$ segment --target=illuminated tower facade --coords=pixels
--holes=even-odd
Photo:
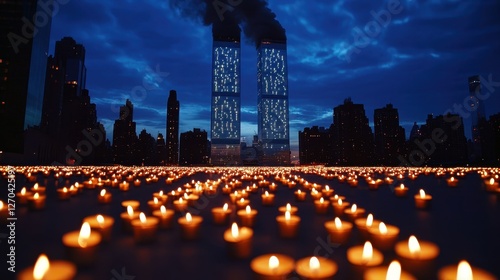
[[[239,165],[241,160],[240,157],[240,110],[241,106],[240,99],[240,58],[241,54],[239,33],[238,36],[214,36],[213,44],[212,63],[212,89],[211,112],[211,163],[218,166],[233,165]]]
[[[262,40],[257,48],[258,54],[257,70],[258,72],[257,80],[258,84],[258,133],[263,149],[263,160],[261,165],[290,165],[289,117],[288,86],[287,53],[286,41],[280,41]]]
[[[171,90],[168,98],[167,107],[167,117],[166,124],[167,122],[166,133],[166,142],[167,158],[165,159],[162,158],[160,161],[165,160],[168,165],[177,165],[179,156],[178,142],[179,136],[179,117],[180,105],[177,99],[177,94],[175,90]]]
[[[473,147],[473,160],[479,159],[482,155],[481,148],[481,137],[479,127],[478,125],[480,120],[485,118],[485,113],[484,104],[481,98],[475,97],[477,96],[481,97],[481,81],[479,75],[475,75],[468,78],[469,92],[469,103],[471,114],[471,124]]]

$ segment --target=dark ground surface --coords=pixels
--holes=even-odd
[[[228,257],[222,233],[230,226],[218,226],[213,224],[210,210],[230,201],[228,196],[221,193],[201,200],[200,214],[204,219],[199,240],[187,241],[181,239],[179,226],[176,221],[172,229],[159,231],[156,243],[141,245],[136,244],[131,234],[123,232],[119,214],[124,211],[120,203],[124,200],[133,199],[141,201],[140,210],[149,213],[147,202],[157,190],[170,191],[194,179],[203,182],[208,179],[217,180],[220,174],[207,174],[199,172],[189,177],[184,177],[170,185],[166,185],[163,177],[157,183],[145,184],[143,178],[141,187],[131,186],[129,192],[122,192],[116,188],[106,187],[114,196],[110,205],[102,205],[97,202],[98,190],[86,190],[67,201],[58,201],[53,177],[38,176],[38,181],[47,186],[47,205],[43,211],[30,211],[24,206],[16,205],[16,270],[19,271],[34,264],[39,254],[46,253],[51,260],[67,258],[61,239],[66,232],[79,230],[84,217],[96,214],[105,214],[115,218],[111,242],[101,244],[95,264],[87,268],[79,268],[76,279],[136,279],[255,279],[250,267],[251,259],[262,254],[277,253],[289,255],[296,260],[318,253],[335,261],[340,267],[335,279],[353,279],[352,266],[347,262],[346,251],[350,246],[363,244],[356,229],[353,233],[347,245],[329,246],[324,222],[335,218],[331,206],[327,215],[319,215],[314,212],[314,206],[309,194],[305,202],[295,202],[292,189],[278,183],[275,205],[271,207],[262,206],[259,193],[250,195],[251,206],[259,211],[254,229],[253,250],[250,259],[234,260]],[[485,192],[480,176],[474,171],[461,178],[457,188],[448,187],[444,177],[437,178],[432,174],[419,176],[416,180],[402,179],[410,189],[407,198],[397,198],[388,185],[382,185],[378,191],[369,190],[364,180],[360,180],[358,187],[354,188],[335,179],[329,180],[315,174],[305,174],[296,169],[292,174],[301,176],[311,183],[328,184],[337,194],[346,196],[346,200],[374,214],[375,218],[400,228],[399,240],[406,240],[413,233],[418,239],[432,241],[442,250],[428,279],[433,279],[441,267],[457,263],[462,259],[468,260],[471,265],[482,268],[496,275],[500,275],[500,196]],[[278,208],[288,202],[300,208],[297,215],[302,218],[297,239],[283,239],[279,237],[275,218],[278,214]],[[434,197],[430,210],[415,210],[413,197],[421,187]],[[22,175],[16,174],[16,193],[25,185],[31,187],[34,183],[27,183]],[[0,279],[11,279],[13,274],[7,271],[6,261],[2,261]],[[6,239],[1,239],[1,260],[5,259],[8,252]],[[397,258],[393,250],[384,254],[384,265]],[[2,200],[6,201],[6,178],[1,178]],[[83,182],[83,176],[72,176],[70,182]],[[295,273],[286,279],[300,279]],[[274,183],[274,174],[266,179]],[[0,233],[8,233],[3,225]],[[122,272],[131,277],[121,277]],[[175,221],[182,214],[176,213]],[[252,183],[244,182],[243,187]]]

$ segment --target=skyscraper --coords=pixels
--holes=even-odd
[[[478,125],[480,120],[485,118],[485,111],[484,104],[481,98],[476,97],[481,95],[481,81],[479,75],[475,75],[468,78],[469,92],[469,100],[468,104],[471,108],[467,108],[471,113],[471,126],[473,149],[473,153],[472,160],[477,160],[482,157],[481,148],[481,138],[480,131]]]
[[[310,128],[306,127],[303,131],[299,131],[299,160],[301,165],[306,164],[328,164],[331,160],[331,132],[323,127],[314,126]]]
[[[241,108],[240,97],[240,58],[241,54],[240,45],[240,37],[239,30],[234,32],[221,34],[216,32],[217,27],[214,23],[213,30],[212,74],[211,124],[211,163],[214,165],[236,165],[240,164],[240,138],[241,134],[240,127],[240,112]]]
[[[388,104],[383,108],[375,109],[374,115],[375,145],[376,162],[386,166],[394,166],[398,164],[398,156],[404,154],[405,133],[404,128],[399,125],[399,116],[398,111],[392,104]]]
[[[159,159],[159,163],[160,162],[166,161],[167,164],[172,165],[178,165],[179,151],[178,143],[179,139],[179,117],[180,107],[179,102],[177,99],[177,94],[175,90],[171,90],[168,98],[167,107],[167,118],[166,137],[167,155],[167,159]]]
[[[115,120],[113,132],[113,147],[114,163],[121,164],[127,164],[129,165],[134,163],[134,146],[137,139],[136,130],[136,124],[133,120],[133,105],[130,100],[127,99],[125,105],[120,107],[119,119]]]
[[[287,50],[286,41],[282,40],[262,40],[257,48],[258,54],[257,70],[258,94],[258,133],[263,149],[263,160],[262,165],[290,165],[289,117],[288,87]]]
[[[0,2],[0,125],[0,129],[5,137],[0,138],[0,150],[5,158],[5,153],[24,154],[24,139],[23,134],[26,129],[40,125],[47,58],[51,26],[51,18],[42,9],[37,0],[6,0]],[[40,21],[41,17],[35,17],[36,13],[45,15],[44,20]],[[52,1],[43,1],[49,5]]]
[[[201,165],[208,164],[208,151],[207,146],[208,142],[207,137],[207,132],[198,128],[195,128],[191,131],[181,133],[180,140],[180,157],[179,164],[184,166],[189,165]]]

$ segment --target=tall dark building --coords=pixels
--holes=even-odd
[[[6,0],[0,2],[0,128],[2,135],[9,136],[0,138],[0,151],[2,151],[2,158],[6,161],[22,163],[22,155],[24,151],[24,140],[23,133],[29,128],[39,127],[41,120],[43,93],[51,26],[51,17],[44,12],[37,0]],[[34,17],[38,13],[46,15],[45,17]],[[42,2],[50,4],[52,0]]]
[[[469,93],[469,101],[467,104],[471,107],[466,109],[471,112],[471,122],[472,144],[472,149],[473,153],[471,157],[471,161],[477,161],[482,157],[481,144],[481,135],[479,129],[479,122],[486,117],[485,114],[484,102],[482,102],[481,93],[481,80],[479,75],[475,75],[468,78]]]
[[[137,140],[134,146],[134,160],[133,164],[139,164],[143,166],[147,166],[156,165],[156,141],[154,137],[144,129],[143,129],[139,135]]]
[[[209,157],[207,145],[208,143],[207,132],[198,128],[195,128],[191,131],[181,133],[180,140],[180,155],[179,164],[184,166],[193,165],[204,165],[209,163]]]
[[[155,165],[165,165],[166,163],[167,153],[167,149],[164,137],[163,136],[161,133],[158,133],[156,143],[156,160]]]
[[[399,125],[399,116],[398,111],[392,104],[388,104],[385,108],[376,109],[374,113],[374,136],[376,163],[387,166],[395,166],[399,164],[398,156],[404,154],[405,134],[404,128]]]
[[[361,104],[354,104],[349,97],[343,102],[345,103],[334,108],[333,123],[331,127],[333,142],[333,159],[331,164],[336,165],[345,165],[349,166],[356,165],[364,166],[373,164],[373,152],[374,148],[372,131],[369,125],[369,121],[365,114],[364,106]]]
[[[119,119],[115,120],[113,134],[113,151],[114,163],[128,165],[135,164],[134,154],[134,147],[137,140],[136,129],[136,124],[133,120],[133,105],[130,100],[127,99],[125,105],[120,107]]]
[[[500,113],[496,113],[498,114],[491,115],[488,120],[484,118],[479,121],[478,127],[481,137],[480,141],[481,145],[482,155],[483,153],[481,164],[493,166],[500,166]]]
[[[179,117],[180,107],[179,102],[177,99],[177,94],[175,90],[171,90],[168,98],[167,107],[167,114],[166,141],[166,147],[167,151],[165,159],[160,159],[160,162],[165,162],[169,165],[177,165],[179,158],[179,147],[178,143],[179,139]]]
[[[328,164],[331,160],[332,149],[331,144],[331,132],[323,127],[314,126],[310,128],[304,128],[304,130],[299,132],[299,160],[301,165],[316,164]]]

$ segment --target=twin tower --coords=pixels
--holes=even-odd
[[[212,64],[211,132],[211,164],[218,166],[241,165],[240,147],[241,129],[241,46],[239,37],[231,36],[214,36],[213,41]],[[262,155],[260,165],[290,165],[289,116],[288,87],[287,53],[286,41],[280,40],[268,40],[264,39],[257,42],[258,59],[257,63],[258,129],[258,136],[262,150]]]

